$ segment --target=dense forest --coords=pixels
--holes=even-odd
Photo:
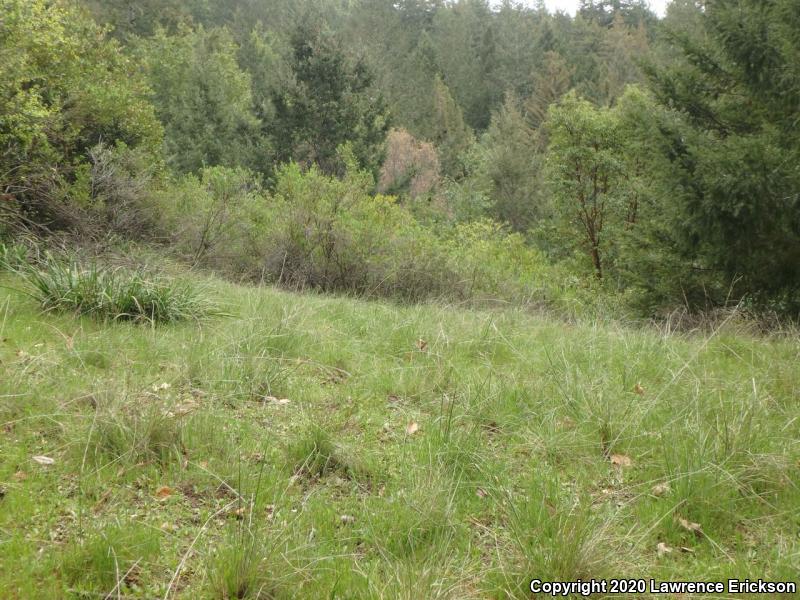
[[[0,0],[0,225],[4,238],[68,239],[70,244],[146,243],[161,246],[180,259],[238,279],[405,299],[498,299],[555,305],[565,297],[614,299],[642,316],[654,316],[681,306],[697,311],[732,304],[791,315],[800,310],[800,4],[793,0],[674,0],[660,19],[640,0],[585,0],[575,17],[511,2],[420,0]]]

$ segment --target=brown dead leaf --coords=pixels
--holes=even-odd
[[[416,434],[419,430],[419,424],[416,422],[412,421],[407,425],[406,430],[407,435],[412,435]]]
[[[640,396],[644,396],[645,392],[645,391],[641,384],[640,383],[636,383],[633,390],[636,394]]]
[[[480,488],[476,489],[476,494],[479,498],[484,499],[488,496],[488,494],[484,489]]]
[[[612,454],[610,457],[610,461],[613,466],[621,468],[626,467],[632,467],[633,463],[632,459],[626,455],[620,454]]]
[[[32,460],[37,463],[44,466],[50,466],[56,463],[53,458],[45,456],[32,456]]]
[[[175,490],[168,486],[160,486],[156,491],[154,495],[157,500],[163,501],[167,499],[172,496],[175,492]]]
[[[698,523],[687,521],[689,520],[679,517],[678,520],[679,525],[684,529],[695,534],[702,534],[702,525]]]
[[[666,544],[661,542],[657,544],[657,552],[658,558],[668,554],[672,553],[673,549]]]
[[[417,347],[419,351],[424,352],[427,350],[428,346],[428,342],[421,338],[417,341]]]
[[[653,486],[651,493],[656,497],[660,497],[668,495],[671,491],[671,487],[668,483],[664,482],[665,483],[660,483]]]

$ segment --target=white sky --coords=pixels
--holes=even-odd
[[[561,10],[573,15],[574,15],[580,3],[580,0],[545,0],[545,4],[550,12],[554,12]],[[654,12],[660,16],[664,15],[666,10],[666,6],[669,0],[647,0],[651,8]],[[533,2],[528,3],[533,4]]]

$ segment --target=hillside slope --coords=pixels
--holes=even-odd
[[[231,314],[196,323],[153,327],[41,312],[31,299],[11,289],[22,283],[6,274],[0,290],[0,591],[2,598],[424,598],[526,598],[529,579],[558,580],[638,576],[669,580],[721,580],[729,577],[789,580],[800,572],[800,410],[800,346],[796,336],[758,337],[729,322],[710,335],[679,335],[600,322],[572,324],[512,311],[482,312],[435,306],[407,307],[236,286],[210,279],[199,282]]]

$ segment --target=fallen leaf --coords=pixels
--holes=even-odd
[[[481,488],[476,489],[476,494],[479,498],[483,499],[487,497],[488,495],[486,491]]]
[[[13,476],[13,478],[17,481],[23,481],[27,479],[28,477],[27,473],[23,471],[17,471]]]
[[[353,516],[344,514],[345,515],[341,515],[340,519],[343,524],[350,524],[354,523],[356,519]]]
[[[640,383],[636,383],[634,387],[634,391],[637,395],[642,396],[644,396],[645,392],[644,388],[642,387]]]
[[[660,557],[673,552],[673,549],[666,544],[662,542],[660,542],[657,546],[657,555]]]
[[[668,483],[664,482],[665,483],[660,483],[653,486],[652,490],[652,494],[657,497],[668,495],[671,491],[671,487]]]
[[[617,467],[623,468],[624,467],[630,467],[634,464],[631,458],[625,455],[621,454],[612,454],[610,457],[611,464]]]
[[[417,341],[417,348],[421,351],[423,352],[427,350],[428,346],[428,342],[421,338]]]
[[[686,519],[679,517],[678,522],[682,528],[693,533],[698,534],[702,534],[702,525],[698,523],[691,522]]]
[[[387,401],[391,404],[396,404],[400,402],[400,400],[399,396],[392,394],[391,394],[387,396]]]
[[[156,490],[155,494],[155,498],[159,500],[165,500],[170,497],[175,493],[175,490],[167,486],[161,486]]]
[[[48,466],[55,464],[55,460],[53,458],[45,456],[35,456],[31,459],[41,465]]]
[[[282,405],[287,405],[291,403],[291,400],[284,398],[285,399],[281,399],[277,400],[277,404]]]
[[[419,424],[416,422],[411,421],[408,425],[406,429],[407,436],[408,435],[413,435],[419,431]]]

